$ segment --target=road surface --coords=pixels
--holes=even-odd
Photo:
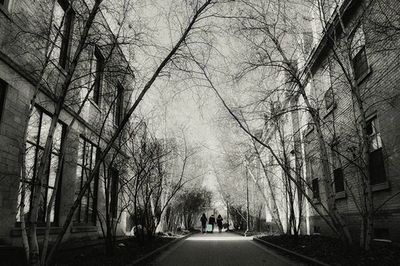
[[[302,265],[299,263],[291,260],[262,245],[257,243],[250,237],[246,238],[232,233],[218,233],[214,232],[213,234],[196,234],[184,240],[179,242],[174,246],[160,255],[151,265],[174,266],[204,266],[208,265],[217,266],[224,266],[237,265],[243,266],[264,265],[273,266]]]

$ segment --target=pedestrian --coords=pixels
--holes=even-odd
[[[219,214],[217,218],[217,224],[219,232],[220,233],[222,232],[223,222],[222,224],[223,219],[221,215]]]
[[[204,233],[206,232],[206,228],[207,220],[205,213],[203,213],[200,220],[201,222],[201,232]]]
[[[209,217],[209,225],[211,225],[211,232],[212,234],[214,230],[215,218],[213,214]]]

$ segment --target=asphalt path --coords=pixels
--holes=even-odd
[[[287,258],[273,250],[253,241],[251,237],[244,237],[231,233],[224,232],[219,234],[215,232],[212,234],[196,234],[186,239],[179,242],[170,248],[153,261],[151,265],[174,266],[205,266],[209,265],[216,266],[226,266],[235,265],[246,266],[261,265],[276,266],[299,265],[305,265]]]

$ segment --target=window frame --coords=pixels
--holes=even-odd
[[[318,200],[318,201],[320,200],[320,196],[319,181],[318,177],[316,178],[312,178],[312,188],[313,198],[314,200]]]
[[[53,190],[56,189],[56,195],[54,206],[54,220],[50,223],[52,227],[53,226],[58,226],[59,224],[60,203],[63,174],[64,161],[59,161],[61,154],[58,152],[54,152],[52,147],[50,155],[50,162],[47,171],[46,181],[46,185],[42,185],[42,189],[45,188],[46,190],[44,214],[46,214],[47,210],[47,200],[49,189]],[[40,144],[40,142],[43,124],[43,116],[46,115],[51,119],[52,114],[40,106],[35,104],[35,108],[39,115],[38,130],[36,138],[36,142],[31,140],[27,139],[27,147],[30,146],[35,148],[34,156],[33,169],[33,173],[36,173],[36,170],[40,162],[39,151],[45,149]],[[54,155],[58,156],[58,164],[56,173],[57,175],[57,171],[61,171],[60,178],[56,188],[55,186],[53,187],[49,186],[50,171],[51,163],[51,157]],[[31,188],[28,211],[27,214],[29,214],[32,207],[33,185],[35,176],[37,175],[33,174],[33,179],[25,180],[24,183],[29,185]],[[65,140],[66,125],[59,120],[58,123],[61,127],[61,133],[60,148]],[[45,226],[46,222],[44,215],[43,220],[38,221],[38,226]],[[16,223],[17,227],[21,225],[21,221],[17,221],[20,217],[16,218]],[[17,215],[19,215],[19,208],[17,211]],[[22,182],[20,179],[20,186]]]
[[[325,107],[327,111],[334,109],[336,105],[333,89],[332,85],[325,93],[324,96]],[[328,100],[330,96],[330,101],[328,104]]]
[[[58,63],[61,68],[68,71],[69,64],[71,47],[73,32],[75,16],[75,12],[72,7],[68,0],[58,0],[54,3],[59,5],[64,12],[62,23],[60,29],[56,29],[59,33],[61,40],[61,45],[59,53]]]
[[[11,6],[13,2],[13,0],[2,0],[5,2],[1,4],[0,2],[0,10],[4,12],[6,15],[10,13]]]
[[[314,170],[314,159],[310,157],[307,159],[307,163],[306,167],[309,168],[306,170],[309,177],[311,181],[311,185],[312,197],[314,200],[319,201],[320,199],[319,181],[319,177],[315,177]]]
[[[93,53],[93,60],[96,60],[96,67],[94,75],[94,81],[93,88],[92,99],[95,104],[100,107],[101,105],[101,97],[103,81],[105,59],[99,47],[95,46]],[[93,69],[90,70],[93,71]]]
[[[354,76],[355,80],[359,81],[361,80],[368,74],[369,70],[369,65],[367,56],[366,51],[365,45],[363,45],[360,49],[354,56],[352,59],[353,63],[354,72]]]
[[[344,169],[341,161],[340,156],[338,153],[338,140],[336,136],[330,145],[331,155],[332,169],[332,173],[335,191],[335,194],[341,193],[345,193],[345,180]],[[341,179],[341,181],[340,186],[337,185],[339,180],[337,179]],[[342,188],[339,191],[338,188]]]
[[[379,129],[377,116],[373,115],[367,119],[366,124],[367,122],[367,131],[368,131],[369,124],[371,124],[371,132],[370,134],[367,132],[368,136],[369,140],[369,159],[368,166],[369,166],[367,170],[369,175],[369,180],[371,185],[378,185],[387,182],[387,176],[384,157],[383,151],[383,147]],[[373,173],[377,174],[375,168],[371,168],[371,165],[376,165],[371,163],[372,159],[372,156],[378,154],[377,158],[380,162],[381,166],[381,171],[378,178],[373,178]],[[375,143],[376,147],[372,147]]]
[[[109,178],[111,178],[110,197],[110,214],[112,218],[117,218],[118,214],[118,198],[119,182],[120,174],[118,170],[114,167],[109,167],[108,172]]]
[[[77,166],[81,168],[80,174],[79,178],[77,175],[75,181],[78,181],[78,177],[80,183],[75,185],[75,191],[76,195],[79,194],[86,181],[84,178],[85,173],[83,172],[88,170],[89,174],[86,178],[90,175],[93,170],[91,166],[94,166],[98,159],[99,151],[99,147],[95,144],[82,135],[81,135],[79,139],[79,144],[82,140],[82,146],[79,145],[78,149],[82,148],[82,158],[78,157]],[[96,175],[92,181],[93,183],[93,197],[91,197],[91,186],[85,193],[87,198],[92,198],[91,204],[86,204],[85,216],[82,220],[81,214],[81,210],[83,205],[81,200],[74,216],[73,224],[76,226],[95,226],[97,222],[97,211],[98,191],[98,187],[99,171],[97,171]],[[85,166],[84,164],[86,160],[86,144],[90,144],[91,155],[89,167]],[[93,154],[93,147],[97,148],[95,154]],[[92,206],[92,212],[89,216],[89,210]],[[93,156],[95,157],[93,162]],[[78,162],[81,161],[81,163]]]
[[[114,124],[117,126],[119,126],[122,120],[124,112],[124,95],[125,89],[120,82],[117,85],[116,92],[117,92],[116,96],[116,100],[114,106],[115,107],[114,110],[113,114]]]
[[[2,117],[4,112],[6,101],[6,97],[8,89],[8,84],[4,80],[0,79],[0,124],[2,121]]]

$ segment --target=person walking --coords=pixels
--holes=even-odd
[[[207,220],[205,213],[203,213],[200,220],[201,222],[201,232],[204,233],[206,232],[206,228]]]
[[[209,223],[211,226],[211,232],[212,234],[214,230],[215,218],[213,214],[209,217]]]
[[[222,224],[223,219],[221,215],[219,214],[217,218],[217,224],[219,232],[220,233],[222,232],[223,222]]]

